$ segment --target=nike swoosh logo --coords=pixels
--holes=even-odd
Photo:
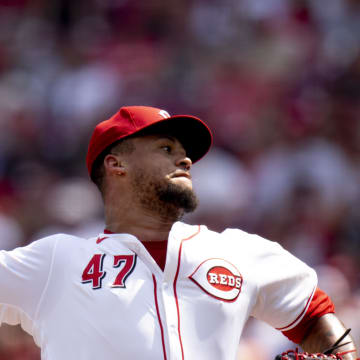
[[[102,242],[104,240],[108,238],[107,236],[105,237],[98,237],[96,241],[96,244],[98,244]]]

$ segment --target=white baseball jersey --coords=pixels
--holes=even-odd
[[[84,239],[62,234],[55,235],[36,241],[25,247],[0,253],[0,320],[9,324],[19,324],[34,337],[35,342],[40,346],[42,359],[51,360],[99,360],[139,359],[156,360],[162,359],[181,360],[235,360],[240,336],[248,317],[253,316],[281,330],[289,330],[297,324],[305,313],[317,284],[316,274],[312,269],[286,251],[278,244],[236,229],[229,229],[221,233],[210,231],[204,226],[191,226],[177,221],[173,226],[169,236],[165,271],[161,270],[140,241],[130,234],[101,234],[95,238]]]

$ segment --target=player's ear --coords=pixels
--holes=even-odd
[[[121,175],[125,175],[126,171],[125,170],[124,162],[119,155],[110,153],[105,156],[104,160],[104,164],[105,172],[110,175],[121,176]]]

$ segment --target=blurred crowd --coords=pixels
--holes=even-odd
[[[200,199],[199,210],[185,220],[204,223],[214,230],[237,227],[276,241],[318,270],[320,286],[333,297],[338,314],[351,329],[356,342],[360,344],[360,0],[329,0],[325,2],[306,0],[149,0],[0,0],[0,249],[9,249],[26,244],[45,235],[62,232],[91,237],[104,229],[101,199],[94,185],[88,181],[85,160],[88,141],[95,123],[110,117],[123,105],[148,105],[163,108],[173,114],[193,114],[208,122],[214,133],[214,146],[207,157],[193,167],[194,182]],[[254,320],[249,322],[239,349],[240,360],[272,360],[272,355],[294,345],[265,325]],[[0,360],[39,360],[39,350],[21,329],[2,326],[0,330]]]

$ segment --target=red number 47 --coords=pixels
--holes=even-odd
[[[95,254],[91,259],[85,268],[82,274],[82,283],[92,283],[92,288],[97,289],[101,288],[102,284],[102,279],[105,277],[106,273],[103,269],[103,265],[105,254]],[[113,265],[114,268],[121,268],[113,283],[110,287],[116,287],[125,288],[125,282],[127,278],[131,273],[134,269],[136,264],[136,257],[135,253],[130,255],[115,255]]]

